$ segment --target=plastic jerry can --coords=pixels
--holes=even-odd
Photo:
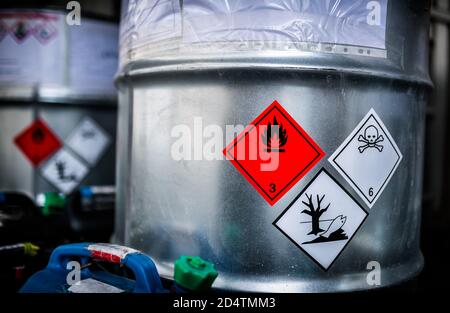
[[[25,284],[19,292],[24,293],[62,293],[66,292],[81,293],[117,293],[121,292],[144,293],[157,293],[164,292],[158,272],[152,259],[138,251],[127,247],[111,244],[80,243],[60,246],[54,250],[45,269],[34,274]],[[134,275],[134,280],[102,270],[93,269],[92,265],[97,262],[116,264],[128,268]]]

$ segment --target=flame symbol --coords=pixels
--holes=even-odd
[[[40,144],[43,142],[45,135],[42,129],[40,128],[36,128],[32,133],[32,139],[35,143]]]
[[[283,128],[282,124],[279,124],[275,115],[273,121],[273,125],[269,122],[265,131],[262,135],[262,139],[267,148],[266,151],[269,152],[285,152],[285,150],[281,148],[286,145],[288,138],[287,134],[286,129]]]

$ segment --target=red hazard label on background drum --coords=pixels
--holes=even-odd
[[[61,148],[62,144],[60,140],[42,119],[37,119],[14,138],[14,142],[17,146],[19,148],[35,167],[48,158],[59,149]]]

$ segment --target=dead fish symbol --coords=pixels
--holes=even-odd
[[[320,235],[320,236],[328,238],[331,234],[338,230],[342,228],[346,221],[347,217],[343,216],[344,215],[339,215],[331,222],[327,230],[321,234]]]

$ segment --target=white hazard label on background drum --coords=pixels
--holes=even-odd
[[[66,194],[71,193],[75,187],[77,187],[87,174],[88,172],[88,168],[72,154],[67,150],[63,148],[58,151],[41,169],[41,175],[46,179],[60,191]]]
[[[367,205],[371,208],[384,190],[396,170],[402,159],[402,155],[394,140],[383,123],[380,118],[372,108],[349,136],[328,160],[356,191],[363,199]]]
[[[110,143],[110,139],[108,134],[93,120],[89,117],[85,117],[74,130],[67,140],[67,145],[85,160],[92,166],[96,164]]]
[[[296,245],[316,262],[322,268],[326,270],[330,267],[353,237],[366,218],[367,214],[364,210],[350,194],[323,168],[295,199],[273,224]]]

